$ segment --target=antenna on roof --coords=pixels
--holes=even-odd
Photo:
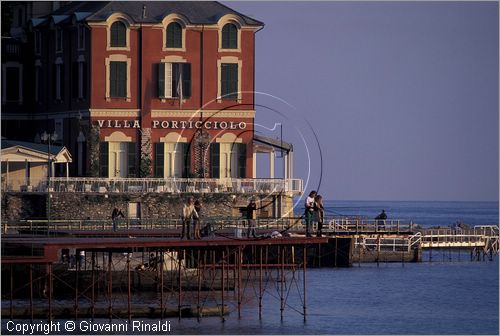
[[[145,19],[146,17],[146,5],[143,5],[142,12],[142,19]]]

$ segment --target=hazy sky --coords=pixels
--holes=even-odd
[[[308,180],[307,190],[318,188],[327,199],[352,200],[498,200],[499,179],[498,32],[498,4],[494,2],[350,2],[226,2],[230,7],[265,22],[265,28],[257,33],[256,70],[256,90],[280,98],[292,106],[263,94],[257,94],[257,103],[266,107],[257,107],[256,123],[270,127],[276,122],[283,122],[283,137],[295,145],[295,176]],[[261,159],[258,172],[262,174],[266,158]],[[318,136],[320,146],[316,145],[314,133]],[[320,147],[323,160],[322,170],[320,163]],[[310,161],[304,142],[309,150]]]

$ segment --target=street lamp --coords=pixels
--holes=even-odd
[[[52,164],[50,148],[51,146],[51,142],[54,142],[57,138],[57,133],[55,132],[52,134],[48,133],[44,131],[42,135],[41,134],[41,139],[43,142],[47,142],[48,147],[47,156],[47,161],[48,165],[47,170],[47,231],[48,231],[50,224],[50,218],[51,214],[50,205],[50,197],[51,199],[50,190],[50,178],[52,170]]]

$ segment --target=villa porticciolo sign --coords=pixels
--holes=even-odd
[[[162,120],[164,121],[156,120],[152,120],[152,128],[173,129],[200,129],[233,130],[239,129],[240,130],[245,129],[247,126],[246,122],[222,121],[212,121],[208,120],[203,122],[201,121],[191,121]],[[100,128],[141,128],[139,120],[96,120]]]

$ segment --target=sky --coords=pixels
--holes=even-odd
[[[256,132],[280,138],[280,126],[274,131],[266,130],[276,123],[282,123],[283,139],[294,144],[294,176],[304,179],[306,192],[316,189],[328,200],[412,200],[435,201],[498,201],[499,187],[499,43],[498,2],[224,2],[231,8],[264,22],[265,26],[256,36]],[[268,158],[259,154],[258,175],[264,177],[268,172]]]

